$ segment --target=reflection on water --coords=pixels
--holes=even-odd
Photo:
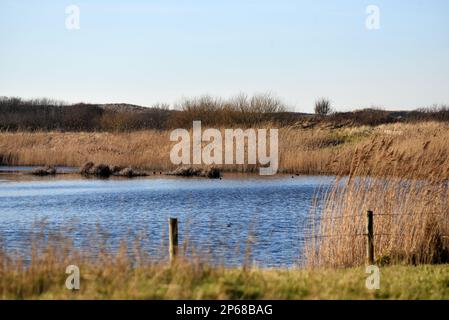
[[[33,177],[26,175],[4,174],[0,174],[0,232],[6,247],[21,250],[29,247],[29,236],[35,222],[44,220],[48,229],[55,231],[64,230],[79,247],[96,245],[87,240],[100,229],[108,234],[108,245],[115,249],[123,239],[133,239],[140,234],[145,234],[144,249],[154,255],[166,254],[161,250],[167,241],[167,217],[178,217],[180,222],[180,241],[207,252],[216,260],[230,265],[242,263],[245,258],[245,248],[250,244],[251,260],[261,266],[291,265],[299,262],[302,240],[307,215],[312,199],[320,187],[327,187],[332,181],[332,177],[314,176],[284,176],[268,177],[227,175],[221,180],[166,177],[162,176],[133,179],[84,179],[76,175],[64,175],[53,177]]]

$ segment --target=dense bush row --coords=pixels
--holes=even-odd
[[[168,110],[161,108],[137,108],[131,112],[118,110],[101,105],[87,104],[82,103],[76,104],[69,104],[47,99],[23,100],[19,98],[0,98],[0,129],[5,130],[56,130],[79,131],[91,131],[95,130],[104,131],[120,130],[119,131],[147,129],[147,128],[158,129],[164,129],[170,113]]]
[[[182,127],[187,128],[191,126],[193,120],[201,120],[205,126],[231,126],[236,125],[249,126],[266,122],[277,122],[283,125],[292,123],[298,119],[300,115],[292,112],[287,112],[285,107],[280,100],[269,95],[257,95],[250,98],[241,95],[234,98],[226,100],[204,96],[199,98],[187,99],[173,107],[170,111],[167,105],[159,104],[149,108],[121,104],[115,105],[73,104],[69,105],[61,102],[47,99],[23,100],[19,98],[0,98],[0,130],[53,130],[90,131],[94,130],[105,131],[127,131],[145,129],[165,129]]]
[[[413,111],[402,111],[396,112],[377,109],[365,109],[349,112],[317,113],[316,115],[293,112],[289,112],[286,106],[278,99],[268,94],[262,94],[251,97],[242,94],[229,99],[213,98],[209,96],[183,100],[171,110],[165,104],[159,104],[149,108],[120,104],[116,105],[70,104],[48,99],[23,100],[19,98],[0,97],[0,130],[9,130],[13,131],[24,130],[103,131],[130,131],[146,129],[155,129],[159,130],[177,128],[190,128],[193,120],[201,120],[204,126],[227,127],[239,126],[248,127],[269,123],[276,126],[285,126],[302,124],[313,125],[320,123],[326,123],[335,126],[375,125],[398,122],[429,121],[449,121],[449,108],[445,106],[434,106],[430,108]]]

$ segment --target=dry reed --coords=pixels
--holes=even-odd
[[[128,133],[113,133],[103,132],[99,133],[31,132],[6,132],[0,133],[0,163],[7,165],[43,165],[80,166],[89,161],[121,166],[132,166],[137,168],[155,170],[171,170],[175,167],[170,161],[170,151],[174,143],[169,140],[170,131],[137,131]],[[341,143],[340,138],[332,133],[281,127],[279,148],[280,158],[280,172],[318,173],[327,171],[331,155],[336,154],[335,146]],[[227,165],[222,167],[226,171],[249,172],[255,170],[255,166]]]
[[[446,146],[447,133],[443,131],[437,136],[439,127],[432,127],[434,134],[429,138],[429,132],[422,131],[425,127],[417,128],[418,132],[410,134],[406,143],[399,141],[397,137],[374,137],[356,150],[351,163],[349,176],[340,176],[333,186],[317,204],[311,215],[312,231],[306,247],[307,265],[312,266],[349,267],[362,265],[365,261],[365,238],[366,212],[371,209],[374,213],[375,255],[378,264],[397,263],[447,263],[449,259],[449,190],[448,186],[449,170],[449,161]]]

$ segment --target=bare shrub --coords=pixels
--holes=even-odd
[[[240,94],[229,99],[215,98],[207,95],[197,98],[191,98],[185,99],[174,107],[179,111],[172,114],[170,127],[190,127],[193,120],[200,120],[205,126],[232,126],[236,125],[249,127],[266,122],[274,121],[279,113],[285,112],[287,109],[281,100],[268,93],[263,94],[259,94],[249,97],[245,94]]]
[[[329,99],[325,98],[319,98],[315,103],[315,109],[314,107],[315,114],[323,116],[327,115],[331,113],[331,103]]]
[[[411,116],[412,120],[424,121],[428,121],[432,120],[437,121],[449,121],[449,106],[448,106],[444,104],[441,105],[435,104],[431,106],[426,108],[422,108],[415,111],[411,113]]]

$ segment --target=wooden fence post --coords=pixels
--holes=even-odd
[[[374,232],[373,215],[373,211],[368,210],[367,213],[366,234],[367,238],[366,243],[366,253],[367,261],[368,265],[373,265],[374,263]]]
[[[169,255],[170,261],[174,260],[177,254],[178,250],[178,222],[177,218],[171,218],[170,216],[169,221]]]

